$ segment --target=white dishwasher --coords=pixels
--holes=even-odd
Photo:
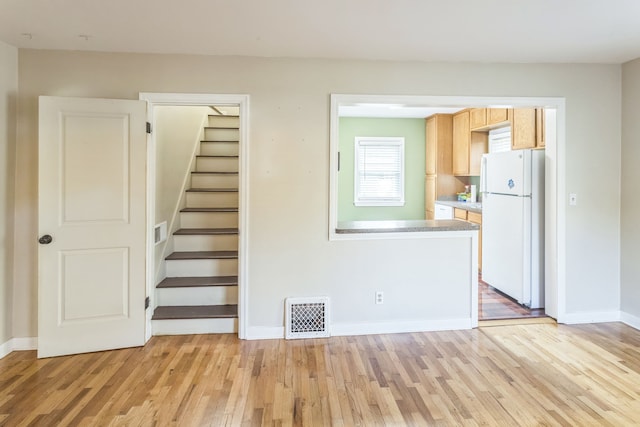
[[[434,211],[434,219],[437,220],[441,220],[452,219],[454,218],[454,214],[453,207],[436,203],[435,202]]]

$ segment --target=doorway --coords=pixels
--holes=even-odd
[[[407,110],[447,108],[460,110],[472,106],[482,108],[531,108],[531,106],[552,110],[556,113],[553,123],[546,121],[546,127],[554,129],[553,137],[548,139],[546,146],[545,165],[545,266],[544,270],[545,296],[545,314],[561,322],[564,316],[565,287],[563,278],[565,259],[564,225],[565,209],[561,199],[565,187],[564,178],[564,137],[565,103],[564,98],[484,97],[435,96],[331,95],[330,190],[329,231],[329,240],[339,240],[335,231],[340,217],[339,209],[340,189],[338,174],[340,162],[340,135],[339,126],[342,112],[349,108],[359,108],[363,106],[400,110]]]
[[[152,129],[156,128],[160,107],[204,107],[212,110],[212,115],[224,114],[225,110],[234,111],[238,118],[237,129],[238,140],[237,153],[237,229],[243,231],[237,235],[237,260],[237,326],[238,336],[243,339],[246,335],[247,309],[247,265],[248,221],[247,217],[248,205],[248,151],[249,95],[181,94],[151,93],[140,93],[140,99],[148,102],[147,119]],[[160,305],[159,297],[156,292],[158,264],[165,261],[156,255],[157,247],[158,225],[163,222],[156,217],[157,202],[156,195],[160,189],[157,185],[157,147],[153,131],[148,137],[147,208],[148,239],[147,244],[147,294],[150,298],[149,304],[151,309],[147,311],[147,341],[154,333],[154,325],[152,321],[153,309]],[[206,319],[197,318],[190,321],[193,333],[207,332]],[[175,222],[180,214],[177,204],[168,222]],[[189,184],[185,181],[189,179],[186,174],[182,185],[185,189]],[[176,333],[188,333],[187,329]],[[185,319],[179,319],[184,325]]]

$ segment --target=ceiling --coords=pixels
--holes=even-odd
[[[0,40],[20,48],[82,50],[117,52],[171,53],[306,58],[338,58],[412,61],[550,63],[621,63],[640,57],[640,0],[315,0],[0,0]]]

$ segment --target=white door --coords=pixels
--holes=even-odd
[[[39,254],[38,358],[144,345],[145,333],[145,234],[146,104],[142,101],[47,97],[39,97]]]

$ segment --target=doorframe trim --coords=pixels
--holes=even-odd
[[[147,120],[155,129],[155,121],[154,108],[158,106],[187,106],[238,105],[240,118],[239,147],[239,219],[238,290],[238,337],[246,340],[249,321],[248,303],[249,299],[248,284],[249,223],[248,219],[249,203],[249,169],[248,165],[249,149],[249,114],[250,96],[246,94],[203,94],[181,93],[162,93],[140,92],[139,99],[147,102]],[[152,327],[151,318],[155,302],[154,287],[155,289],[154,267],[150,261],[154,259],[154,251],[153,232],[155,213],[155,170],[155,132],[147,136],[147,261],[146,265],[147,277],[146,289],[151,303],[146,318],[145,341],[149,340],[152,335]]]

